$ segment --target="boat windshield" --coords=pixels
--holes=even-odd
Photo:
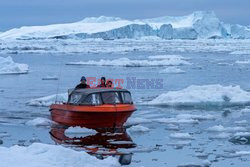
[[[117,92],[104,92],[106,93],[102,93],[102,97],[104,105],[105,104],[117,104],[121,103],[121,98],[120,100],[119,93]]]
[[[81,94],[75,93],[73,94],[71,94],[69,99],[69,103],[74,104],[78,104],[82,96]]]
[[[131,96],[132,95],[128,92],[121,92],[121,94],[122,100],[124,104],[132,104],[133,102]]]
[[[99,93],[97,94],[92,94],[88,95],[86,99],[84,99],[84,100],[81,104],[96,105],[101,105],[102,103],[101,97]]]

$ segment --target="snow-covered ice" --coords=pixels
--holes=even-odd
[[[1,166],[6,167],[28,167],[26,166],[35,167],[67,167],[71,166],[71,167],[75,166],[94,167],[110,167],[119,166],[119,165],[116,159],[112,157],[109,157],[103,160],[99,160],[83,151],[76,151],[69,148],[65,148],[61,146],[56,145],[52,145],[37,143],[35,143],[27,147],[19,146],[16,145],[8,148],[6,147],[0,147],[0,156]]]
[[[67,65],[83,65],[102,66],[115,66],[134,67],[140,67],[157,66],[172,66],[185,65],[189,65],[190,63],[184,60],[174,59],[176,58],[170,59],[172,58],[160,60],[145,60],[131,59],[123,57],[118,59],[108,60],[102,59],[98,61],[94,61],[94,60],[87,61],[71,62],[67,63]]]
[[[66,93],[62,93],[64,94],[56,94],[52,95],[39,98],[33,99],[27,102],[27,105],[32,106],[48,107],[49,106],[54,103],[55,103],[56,99],[59,102],[67,102],[68,96],[68,94]]]
[[[190,106],[209,105],[207,104],[219,106],[228,105],[245,105],[250,104],[250,92],[248,92],[240,88],[240,86],[233,86],[211,85],[204,85],[200,86],[196,85],[192,85],[182,90],[176,91],[170,91],[166,93],[164,93],[160,95],[151,101],[143,103],[145,104],[152,105],[167,105],[174,106],[185,105]]]
[[[96,130],[95,132],[95,130],[82,127],[76,126],[78,127],[69,127],[69,128],[65,130],[65,135],[72,138],[77,137],[83,137],[95,135],[97,132]]]
[[[244,132],[248,130],[244,127],[225,127],[221,125],[216,125],[212,127],[209,127],[207,130],[211,132]]]
[[[28,73],[28,66],[27,64],[23,64],[15,63],[12,58],[13,57],[9,57],[11,56],[5,58],[0,56],[0,74],[24,74]]]

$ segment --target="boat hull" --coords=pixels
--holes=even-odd
[[[131,115],[136,109],[134,105],[126,105],[122,104],[118,105],[113,105],[91,106],[76,106],[64,104],[56,104],[52,105],[50,110],[51,112],[51,116],[53,121],[57,122],[57,123],[69,126],[79,126],[83,127],[96,129],[99,128],[111,128],[122,127],[123,125]]]

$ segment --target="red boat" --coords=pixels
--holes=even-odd
[[[77,89],[69,92],[69,97],[67,103],[59,104],[51,104],[50,108],[52,120],[60,124],[71,126],[79,126],[96,129],[101,128],[121,128],[130,116],[136,109],[133,103],[130,92],[126,89],[106,88],[91,88],[89,89]]]

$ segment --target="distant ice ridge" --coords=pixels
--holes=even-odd
[[[55,102],[57,100],[59,102],[66,102],[68,99],[68,94],[66,93],[62,93],[64,94],[59,94],[55,95],[57,94],[52,95],[39,98],[33,99],[27,102],[27,105],[32,106],[48,107],[49,106]]]
[[[14,62],[12,58],[12,57],[8,56],[10,57],[3,58],[5,57],[0,57],[0,74],[23,74],[28,73],[28,65],[26,64],[19,64]]]
[[[91,60],[89,61],[71,62],[67,63],[67,65],[90,65],[97,66],[95,65],[104,66],[116,66],[135,67],[139,67],[156,66],[170,66],[185,65],[189,65],[190,63],[185,60],[180,59],[176,59],[174,56],[173,58],[169,57],[168,59],[158,60],[147,60],[131,59],[123,57],[118,59],[108,60],[102,59],[98,61]]]
[[[143,104],[154,105],[179,106],[215,106],[246,105],[250,105],[250,92],[245,91],[238,86],[233,86],[211,85],[204,85],[200,86],[196,85],[192,85],[182,90],[176,91],[170,91],[166,93],[164,93],[160,95],[151,101],[147,102]]]
[[[210,11],[196,11],[189,15],[185,16],[171,17],[173,16],[167,16],[149,19],[144,19],[130,20],[113,17],[107,17],[103,16],[86,18],[81,21],[73,23],[48,25],[44,26],[28,26],[12,29],[6,32],[0,33],[0,39],[47,39],[49,38],[62,39],[79,38],[77,39],[96,38],[100,38],[109,40],[127,38],[137,38],[151,36],[156,36],[165,39],[191,39],[226,38],[232,38],[243,39],[250,38],[250,29],[246,26],[225,24],[218,19],[214,12]]]
[[[0,147],[0,156],[1,166],[6,167],[42,167],[40,166],[47,167],[67,167],[71,166],[71,167],[75,166],[98,167],[111,167],[120,166],[115,158],[109,157],[103,160],[99,160],[95,157],[90,155],[83,151],[76,151],[72,149],[63,147],[64,146],[52,145],[39,143],[35,143],[27,147],[21,146],[16,145],[8,148],[6,147]]]

